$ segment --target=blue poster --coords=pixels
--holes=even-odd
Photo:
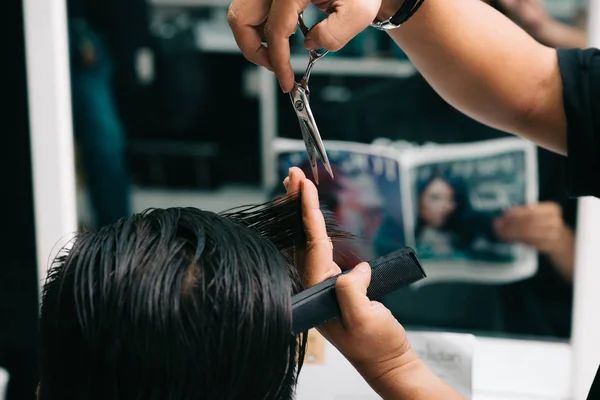
[[[404,246],[405,242],[402,214],[399,162],[394,158],[360,151],[360,144],[347,150],[328,150],[328,155],[335,177],[333,181],[319,162],[319,194],[322,207],[333,213],[343,229],[356,235],[356,239],[337,244],[334,248],[337,256],[336,262],[340,263],[347,267],[353,267],[357,262],[369,260]],[[297,150],[280,152],[278,156],[278,176],[280,181],[287,177],[290,166],[300,167],[311,180],[313,176],[304,148]]]

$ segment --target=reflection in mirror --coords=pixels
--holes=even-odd
[[[144,12],[144,8],[136,9],[131,2],[123,2],[118,8],[111,2],[92,2],[84,0],[67,0],[72,109],[79,185],[86,187],[94,218],[83,225],[103,226],[130,214],[130,190],[129,173],[126,161],[126,147],[127,131],[123,116],[127,111],[125,107],[120,107],[120,95],[135,83],[128,82],[133,65],[129,61],[136,49],[128,38],[136,31],[143,31],[143,26],[116,16],[127,11]]]
[[[324,178],[319,188],[324,206],[336,213],[343,226],[361,238],[346,248],[336,248],[336,261],[347,268],[407,244],[416,248],[430,276],[428,283],[390,295],[385,302],[407,327],[473,332],[484,335],[553,337],[566,340],[570,337],[576,203],[566,197],[565,159],[473,121],[447,105],[411,67],[404,54],[386,36],[367,29],[341,51],[329,54],[315,67],[311,80],[311,107],[324,140],[339,142],[327,144],[336,180]],[[297,119],[286,95],[265,92],[252,65],[242,58],[226,23],[227,0],[170,0],[102,2],[102,10],[89,8],[83,0],[69,0],[69,22],[74,119],[78,153],[80,224],[84,227],[103,225],[148,207],[195,206],[216,212],[242,204],[260,203],[283,192],[283,186],[262,188],[261,175],[275,173],[261,169],[261,158],[274,157],[273,168],[281,180],[291,165],[306,167]],[[583,47],[585,7],[577,1],[496,1],[491,4],[509,16],[540,41],[554,47]],[[297,34],[292,37],[292,62],[300,75],[309,60]],[[261,135],[272,127],[278,135],[273,154],[261,153]],[[313,25],[320,16],[306,12],[307,24]]]

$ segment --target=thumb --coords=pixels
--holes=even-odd
[[[331,12],[328,17],[314,26],[307,35],[305,41],[305,47],[311,50],[326,49],[332,51],[338,51],[373,22],[377,15],[381,4],[381,0],[345,0]]]
[[[371,268],[367,262],[357,265],[351,272],[341,275],[336,282],[336,293],[342,316],[342,321],[344,326],[347,330],[357,326],[364,325],[364,321],[369,318],[369,312],[371,303],[369,299],[366,295],[371,278]]]

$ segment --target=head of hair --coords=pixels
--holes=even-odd
[[[150,209],[96,230],[81,233],[55,259],[44,286],[40,321],[41,367],[40,400],[95,400],[270,399],[292,399],[304,354],[306,335],[291,336],[291,296],[302,289],[301,280],[287,252],[295,246],[302,244],[304,235],[299,196],[289,196],[258,206],[245,207],[218,214],[193,208]],[[325,220],[332,240],[349,236],[338,229],[329,214]]]

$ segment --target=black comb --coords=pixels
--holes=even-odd
[[[413,249],[409,248],[404,248],[375,259],[369,262],[372,270],[372,275],[370,285],[367,290],[367,296],[372,300],[378,300],[385,295],[395,290],[412,284],[426,277],[425,273]],[[335,292],[335,283],[340,274],[297,294],[292,297],[293,319],[292,332],[294,336],[340,316],[341,313]],[[352,270],[347,270],[344,274]]]

